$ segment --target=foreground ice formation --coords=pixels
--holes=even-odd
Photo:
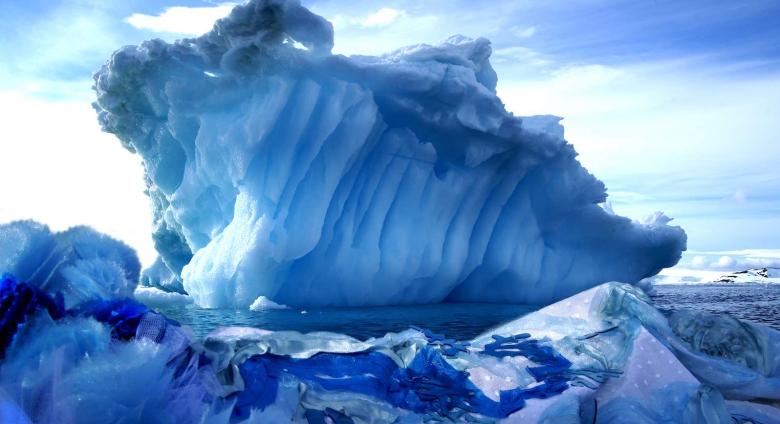
[[[42,289],[63,294],[65,304],[69,306],[90,299],[132,296],[138,282],[141,265],[135,251],[130,247],[123,243],[87,227],[74,227],[64,232],[54,233],[46,226],[33,221],[16,221],[6,224],[0,224],[0,273],[7,272]]]
[[[227,424],[248,423],[419,423],[423,422],[528,423],[780,423],[780,332],[764,326],[690,311],[679,311],[667,318],[653,307],[642,291],[626,284],[606,283],[508,323],[469,342],[457,341],[418,328],[363,341],[333,333],[273,332],[250,328],[225,328],[214,331],[201,342],[194,340],[190,331],[113,288],[125,279],[121,271],[101,280],[63,276],[62,284],[52,285],[34,277],[27,283],[5,273],[0,280],[0,422],[24,424],[181,423]],[[1,265],[23,273],[43,262],[31,259],[40,253],[23,234],[41,234],[59,244],[60,238],[29,222],[0,228],[4,259],[8,253],[23,252]],[[87,260],[115,260],[121,247],[92,233],[77,246],[80,252],[100,252]],[[127,272],[138,268],[132,261],[117,261],[117,270]],[[82,300],[83,283],[94,295]],[[53,255],[43,242],[43,256]],[[78,299],[70,305],[62,299]]]
[[[661,214],[641,223],[613,215],[598,205],[606,200],[605,186],[577,163],[575,150],[563,138],[563,129],[555,116],[516,117],[506,111],[496,92],[497,77],[489,61],[489,41],[455,36],[438,46],[415,45],[378,57],[332,55],[332,25],[291,0],[258,0],[239,6],[205,35],[168,44],[158,39],[119,49],[95,76],[96,106],[102,126],[143,159],[155,221],[154,240],[161,259],[146,281],[169,291],[186,291],[203,307],[247,307],[258,297],[293,306],[405,304],[457,300],[546,304],[609,280],[635,282],[677,262],[685,244],[685,234]]]

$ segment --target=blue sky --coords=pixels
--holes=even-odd
[[[606,183],[615,212],[635,218],[662,209],[689,233],[690,261],[701,267],[735,266],[721,256],[779,262],[780,257],[765,250],[757,257],[755,249],[780,249],[780,24],[780,1],[699,1],[509,0],[484,2],[452,0],[362,1],[327,0],[302,2],[334,23],[338,54],[379,54],[411,43],[436,43],[455,33],[492,40],[494,51],[492,61],[499,75],[499,96],[515,114],[552,114],[563,116],[567,139],[576,146],[586,167]],[[0,222],[30,216],[58,228],[85,222],[137,246],[145,263],[152,259],[148,211],[138,158],[124,151],[113,137],[100,133],[92,109],[91,75],[118,47],[156,37],[171,40],[207,31],[211,22],[231,9],[228,3],[197,1],[0,0],[0,113],[6,120],[0,128],[0,149],[7,175],[0,188]]]

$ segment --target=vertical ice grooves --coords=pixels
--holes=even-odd
[[[158,40],[120,49],[95,76],[99,119],[104,129],[117,135],[127,148],[143,157],[154,203],[157,248],[163,258],[178,260],[172,274],[181,274],[184,286],[201,305],[247,307],[259,294],[292,306],[353,305],[432,302],[444,300],[550,302],[611,279],[634,282],[676,262],[686,243],[683,230],[662,223],[640,224],[604,212],[596,204],[605,199],[605,188],[577,162],[573,148],[563,140],[558,117],[544,116],[521,119],[508,113],[492,88],[492,69],[487,57],[474,67],[473,58],[489,50],[489,41],[454,37],[440,46],[421,45],[377,57],[348,57],[330,55],[333,39],[330,25],[292,0],[254,0],[217,25],[218,31],[172,45]],[[282,41],[291,37],[310,47],[302,51]]]

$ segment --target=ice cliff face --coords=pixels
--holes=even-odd
[[[635,282],[677,262],[686,241],[681,228],[667,226],[664,217],[640,224],[609,213],[597,205],[606,200],[605,186],[577,163],[575,150],[565,140],[557,117],[516,117],[507,112],[495,92],[497,77],[488,60],[491,51],[489,41],[455,36],[439,46],[417,45],[378,57],[332,55],[333,35],[331,24],[293,1],[259,0],[238,7],[204,36],[168,44],[158,39],[119,49],[95,76],[96,106],[103,129],[117,135],[125,147],[143,158],[156,227],[154,239],[162,261],[200,305],[213,307],[248,306],[259,296],[292,306],[401,304],[453,300],[548,303],[608,280]]]

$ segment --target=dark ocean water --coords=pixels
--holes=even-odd
[[[454,303],[448,304],[362,308],[311,309],[304,311],[293,309],[255,311],[241,310],[200,309],[191,305],[186,307],[154,308],[167,316],[193,328],[200,339],[214,329],[223,326],[245,326],[277,331],[282,330],[293,330],[301,332],[326,331],[346,334],[362,340],[372,337],[380,337],[389,332],[399,332],[414,326],[421,327],[454,339],[467,340],[501,324],[515,319],[537,309],[533,306],[504,304]]]
[[[659,285],[651,296],[659,309],[666,311],[682,308],[700,310],[720,314],[726,313],[736,318],[766,324],[780,331],[780,285],[751,284],[733,285]]]
[[[383,336],[388,332],[400,332],[412,326],[422,327],[458,340],[468,340],[490,329],[536,310],[536,306],[501,304],[456,303],[452,304],[359,308],[312,309],[304,311],[293,309],[256,311],[238,310],[201,309],[193,306],[182,307],[156,308],[161,312],[185,325],[192,327],[198,337],[202,338],[211,331],[222,326],[246,326],[270,330],[293,330],[301,332],[326,331],[347,334],[360,339]],[[660,310],[667,311],[680,308],[696,309],[716,313],[728,313],[737,318],[767,324],[780,330],[780,285],[666,285],[656,287],[656,292],[651,296]]]

